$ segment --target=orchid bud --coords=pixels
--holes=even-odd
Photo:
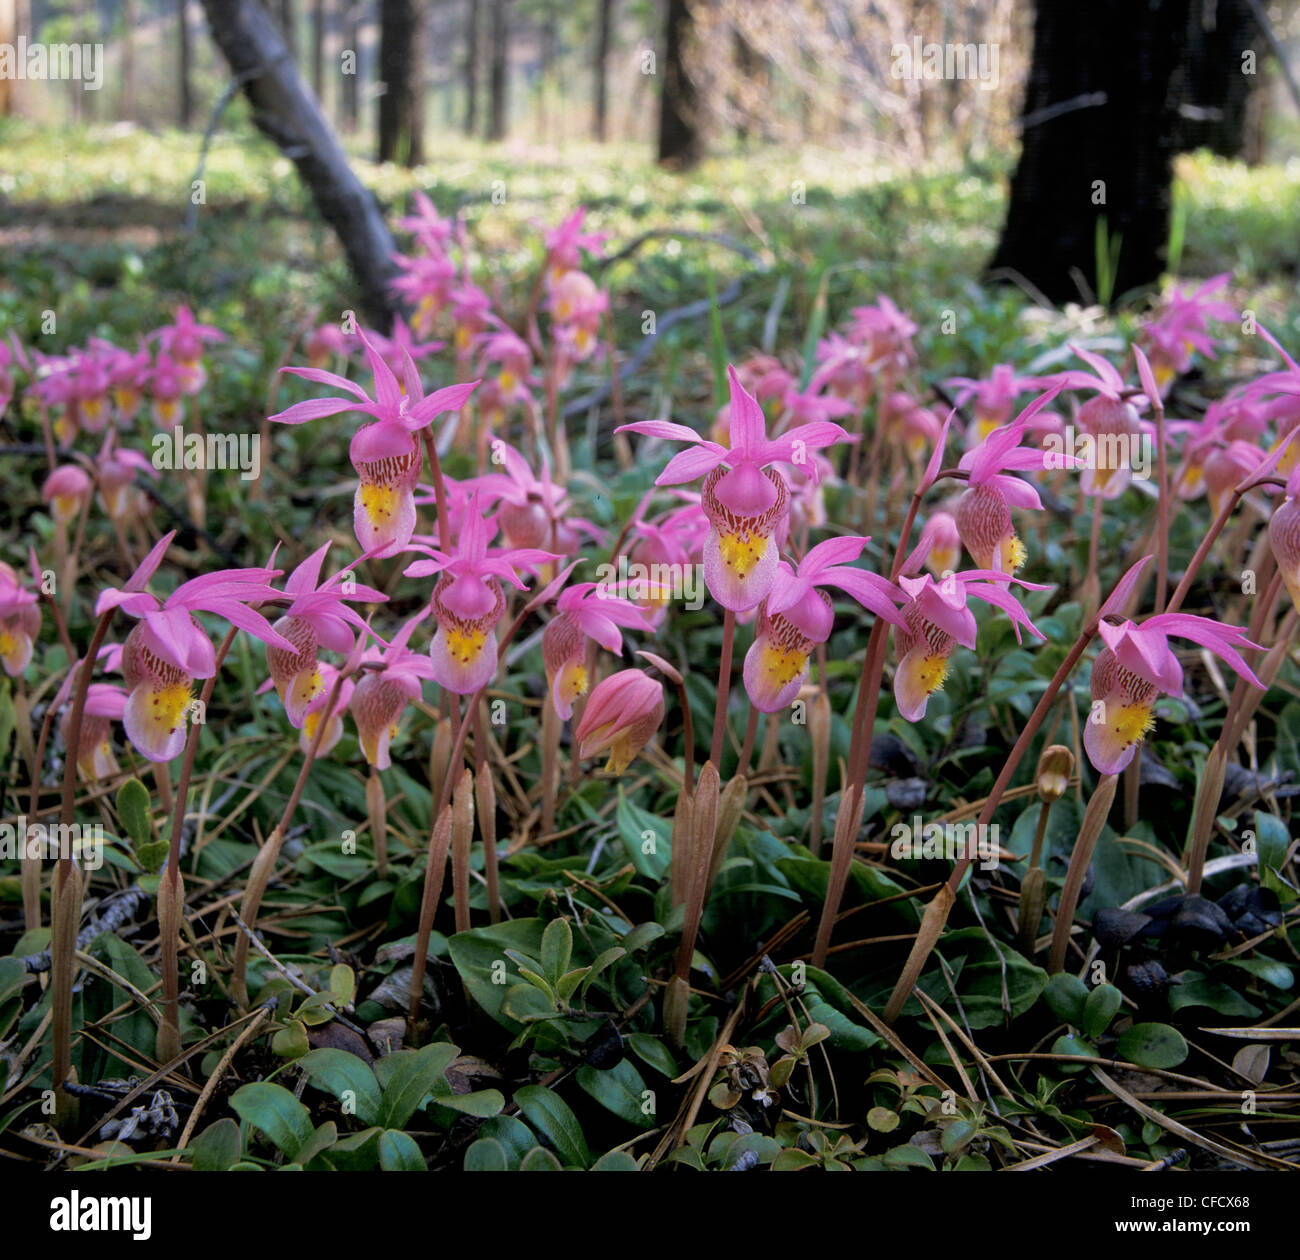
[[[575,734],[581,759],[609,752],[608,772],[621,774],[658,729],[664,715],[663,686],[640,669],[627,669],[616,673],[605,679],[593,689]]]
[[[1060,799],[1067,791],[1074,764],[1073,751],[1068,747],[1057,743],[1044,749],[1040,756],[1036,772],[1036,783],[1039,797],[1043,802],[1050,803]]]
[[[309,620],[295,616],[285,616],[276,621],[273,628],[297,648],[297,652],[290,652],[270,644],[266,648],[268,670],[291,723],[296,728],[301,728],[307,706],[320,694],[323,686],[322,674],[317,662],[319,642],[316,630]]]
[[[50,506],[53,519],[62,526],[74,520],[89,498],[92,491],[91,477],[78,465],[63,465],[50,474],[43,485],[41,493],[42,499]]]

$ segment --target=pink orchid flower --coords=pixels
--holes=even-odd
[[[377,662],[382,668],[363,672],[351,695],[350,710],[356,723],[361,750],[367,762],[377,770],[387,769],[391,764],[390,745],[397,732],[400,719],[408,703],[421,697],[423,681],[434,677],[434,668],[428,657],[408,650],[407,644],[413,631],[427,616],[426,609],[405,623],[384,648],[368,647],[361,657],[361,662]]]
[[[705,475],[702,503],[712,527],[704,548],[705,581],[711,593],[724,608],[739,612],[755,609],[772,588],[780,552],[774,534],[788,514],[789,491],[784,477],[768,465],[778,462],[807,464],[810,452],[853,438],[837,424],[826,420],[796,427],[768,440],[763,412],[754,397],[744,390],[733,367],[729,369],[731,398],[729,448],[702,438],[687,426],[667,421],[642,421],[619,428],[656,438],[693,443],[694,448],[675,455],[656,479],[656,485],[678,485]]]
[[[664,714],[663,686],[641,669],[626,669],[605,678],[592,691],[575,733],[581,759],[609,753],[607,772],[621,775],[658,729]]]
[[[145,494],[134,490],[135,478],[141,475],[157,480],[160,475],[150,459],[140,452],[117,447],[114,433],[110,432],[96,458],[96,483],[101,501],[109,518],[119,524],[145,516],[147,501]]]
[[[24,673],[32,657],[35,640],[40,631],[41,619],[37,595],[23,586],[13,568],[0,561],[0,660],[8,677],[19,677]]]
[[[188,306],[182,305],[177,308],[175,322],[155,330],[149,337],[158,340],[161,355],[169,356],[180,369],[183,393],[193,395],[199,392],[206,378],[201,362],[204,343],[225,341],[225,334],[215,327],[196,323]]]
[[[955,517],[947,511],[936,511],[925,521],[917,545],[902,564],[901,572],[915,577],[924,566],[937,580],[949,571],[955,571],[960,559],[962,544]]]
[[[893,691],[900,714],[911,723],[923,718],[930,696],[943,688],[954,647],[975,648],[978,626],[967,602],[971,595],[1007,612],[1020,643],[1022,626],[1040,639],[1045,638],[1006,585],[1013,581],[1026,589],[1045,590],[1046,586],[1028,583],[993,570],[974,570],[947,575],[937,584],[928,573],[921,578],[899,577],[899,583],[910,599],[904,611],[905,629],[895,629],[896,668]]]
[[[967,433],[967,445],[972,448],[986,439],[992,431],[1008,423],[1011,417],[1015,402],[1020,395],[1043,385],[1037,377],[1019,377],[1011,364],[996,364],[987,378],[952,377],[944,383],[949,387],[957,387],[954,405],[958,408],[974,398],[974,421]]]
[[[308,706],[326,684],[318,656],[321,648],[345,655],[353,651],[356,641],[354,629],[373,634],[362,617],[345,601],[387,602],[387,595],[371,587],[357,584],[347,568],[320,583],[320,571],[331,544],[327,542],[299,565],[284,583],[284,593],[291,601],[282,616],[274,624],[275,631],[296,647],[291,653],[269,644],[266,653],[269,673],[292,726],[301,728]]]
[[[78,739],[76,757],[78,770],[85,780],[92,782],[118,773],[118,765],[111,746],[112,722],[122,720],[127,699],[126,693],[119,685],[108,683],[91,683],[88,688]],[[74,669],[68,672],[52,703],[55,712],[61,710],[59,730],[66,747],[70,742],[71,699],[80,670]],[[106,644],[100,648],[97,658],[109,671],[121,670],[122,646],[114,644]]]
[[[592,640],[618,656],[622,651],[621,627],[652,633],[653,627],[643,611],[625,598],[616,584],[585,582],[568,587],[557,600],[557,613],[546,626],[542,641],[543,660],[556,713],[566,722],[572,715],[573,701],[588,691],[589,682],[586,663],[587,641]]]
[[[1029,404],[1010,425],[994,430],[982,443],[962,456],[958,467],[968,472],[968,488],[958,500],[954,516],[962,542],[980,567],[1004,573],[1014,573],[1026,559],[1024,546],[1016,535],[1009,508],[1042,509],[1042,502],[1034,486],[1009,472],[1045,468],[1045,455],[1041,449],[1020,446],[1030,419],[1060,393],[1062,386],[1057,384]],[[1063,456],[1063,462],[1074,462],[1074,456]]]
[[[184,421],[183,395],[187,392],[184,371],[181,366],[166,352],[160,350],[153,366],[147,374],[147,383],[152,401],[151,409],[156,423],[160,428],[170,428]]]
[[[89,500],[93,491],[92,477],[78,464],[68,464],[56,468],[43,483],[41,497],[49,505],[53,519],[61,525],[66,525],[75,519]]]
[[[609,232],[585,233],[582,229],[587,211],[585,206],[581,206],[555,228],[546,231],[544,236],[548,274],[554,279],[578,267],[581,261],[580,251],[584,250],[598,260],[602,255],[604,242],[608,239]]]
[[[324,716],[330,693],[339,674],[338,667],[327,662],[320,662],[321,687],[305,707],[299,736],[299,747],[304,754],[309,753],[319,725]],[[353,698],[356,684],[352,676],[345,676],[341,683],[316,755],[324,756],[336,746],[343,734],[343,714],[348,710]]]
[[[101,354],[107,376],[118,425],[124,428],[130,425],[138,413],[143,400],[151,366],[151,354],[142,340],[135,353],[99,339],[92,338],[90,344]]]
[[[270,417],[273,422],[297,424],[344,412],[356,411],[374,418],[355,433],[348,452],[360,480],[354,498],[354,530],[363,550],[377,557],[388,557],[402,550],[412,538],[416,521],[414,493],[423,457],[416,435],[443,413],[460,409],[479,382],[449,386],[426,396],[410,351],[403,348],[404,380],[400,383],[366,332],[361,337],[374,382],[374,398],[348,379],[321,369],[290,367],[281,370],[342,391],[350,396],[321,398],[298,403]]]
[[[636,587],[635,602],[645,611],[652,626],[657,628],[663,621],[672,598],[673,579],[677,578],[680,585],[686,574],[686,569],[701,557],[705,541],[712,527],[698,501],[693,501],[654,522],[639,520],[640,508],[634,518],[633,531],[637,536],[628,553],[629,574],[644,575],[644,581]]]
[[[758,632],[744,660],[743,677],[747,693],[757,709],[768,714],[782,710],[795,698],[808,676],[810,655],[815,645],[826,642],[834,625],[832,601],[822,588],[831,587],[847,594],[870,611],[901,628],[906,624],[894,605],[905,600],[903,592],[891,582],[865,569],[853,567],[870,538],[848,535],[827,540],[812,547],[795,568],[781,560],[771,591],[760,608]]]
[[[409,548],[426,554],[430,559],[416,560],[403,571],[406,577],[438,576],[429,605],[438,626],[430,646],[434,679],[447,690],[462,695],[473,694],[491,679],[497,668],[497,641],[494,631],[506,608],[499,581],[504,580],[521,590],[526,588],[516,570],[560,559],[553,553],[533,548],[496,549],[487,546],[497,527],[482,516],[473,498],[454,551],[450,553],[420,544]]]
[[[415,213],[398,219],[397,226],[402,230],[412,233],[422,247],[432,254],[445,252],[452,239],[454,228],[452,220],[441,216],[431,200],[425,193],[417,189],[414,193]]]
[[[1163,395],[1176,377],[1187,371],[1196,352],[1214,359],[1215,341],[1208,335],[1207,320],[1212,319],[1235,321],[1238,317],[1238,311],[1228,303],[1216,300],[1211,296],[1227,286],[1231,278],[1230,273],[1222,273],[1206,281],[1194,290],[1173,287],[1140,334],[1140,342],[1146,348],[1157,386]]]
[[[1153,615],[1139,625],[1129,620],[1116,625],[1103,620],[1097,628],[1105,644],[1093,665],[1091,687],[1093,706],[1084,734],[1084,745],[1095,768],[1103,774],[1119,774],[1133,759],[1137,745],[1154,724],[1152,712],[1158,694],[1181,695],[1184,673],[1167,640],[1172,636],[1187,639],[1211,651],[1254,687],[1264,687],[1240,654],[1240,648],[1259,648],[1245,638],[1246,631],[1210,619],[1183,613]]]
[[[175,535],[174,531],[164,536],[122,587],[102,590],[94,608],[97,616],[114,607],[139,620],[123,644],[122,665],[129,694],[123,717],[128,737],[145,758],[159,762],[172,760],[183,748],[194,679],[211,677],[215,670],[215,654],[209,637],[193,615],[198,612],[209,612],[273,646],[289,651],[297,649],[247,604],[273,602],[279,595],[268,583],[281,572],[268,567],[223,570],[184,582],[162,601],[145,590]]]

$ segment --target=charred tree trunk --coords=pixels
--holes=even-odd
[[[504,140],[508,125],[508,100],[509,0],[492,0],[491,23],[491,55],[489,93],[488,139],[495,141]]]
[[[212,35],[242,86],[251,107],[255,124],[291,158],[322,216],[338,234],[357,282],[363,308],[372,326],[389,329],[395,308],[387,286],[393,272],[393,241],[374,197],[357,179],[316,101],[293,63],[275,24],[254,0],[202,0]]]
[[[344,46],[342,57],[341,104],[340,112],[343,128],[349,132],[356,132],[359,116],[360,30],[361,0],[343,0]]]
[[[702,156],[702,144],[699,129],[699,95],[685,67],[685,53],[690,41],[693,26],[688,0],[667,0],[664,45],[661,70],[662,79],[657,161],[662,165],[684,169],[696,164]]]
[[[1247,0],[1208,0],[1190,5],[1183,68],[1183,84],[1176,135],[1179,151],[1205,147],[1222,156],[1256,162],[1262,158],[1259,130],[1260,112],[1256,98],[1264,82],[1260,60],[1266,42]],[[1253,52],[1249,74],[1243,62],[1243,54]]]
[[[179,102],[178,119],[180,127],[187,130],[192,124],[193,104],[191,81],[191,68],[192,56],[191,37],[188,20],[188,0],[178,0],[178,27],[179,33],[178,50]]]
[[[1179,89],[1178,68],[1187,27],[1189,0],[1097,0],[1088,6],[1037,0],[1033,54],[1022,120],[1022,152],[1011,186],[1007,218],[991,269],[1017,273],[1056,303],[1078,299],[1086,288],[1096,289],[1096,239],[1100,217],[1109,238],[1122,237],[1111,292],[1118,294],[1159,280],[1168,236],[1174,124]]]
[[[378,119],[378,161],[399,161],[409,167],[423,162],[424,75],[423,70],[423,0],[382,0],[379,71],[384,88],[379,98]]]
[[[602,142],[608,139],[608,62],[610,51],[614,18],[614,0],[598,0],[598,14],[597,35],[594,54],[594,137]]]
[[[478,125],[478,79],[480,28],[480,0],[468,0],[463,75],[466,100],[463,129],[466,136],[475,136]]]

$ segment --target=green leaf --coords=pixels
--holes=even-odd
[[[1256,959],[1233,959],[1227,960],[1229,964],[1247,972],[1270,986],[1283,991],[1289,991],[1295,984],[1295,975],[1291,966],[1273,959],[1260,958]]]
[[[666,934],[666,930],[659,922],[651,921],[636,926],[631,929],[622,937],[621,944],[628,954],[633,954],[643,949]]]
[[[671,820],[652,814],[631,802],[624,796],[620,786],[616,814],[616,823],[622,841],[630,859],[639,873],[657,884],[661,882],[666,874],[671,859]]]
[[[149,791],[139,779],[132,777],[125,781],[119,790],[116,799],[116,806],[123,828],[132,840],[137,851],[152,840],[151,799]],[[147,869],[156,870],[157,866]]]
[[[592,982],[607,968],[619,959],[626,956],[628,951],[624,945],[616,945],[605,950],[597,956],[589,968],[585,969],[585,975],[582,980],[581,991],[584,998]]]
[[[508,1171],[509,1167],[505,1150],[499,1142],[492,1138],[479,1138],[467,1149],[463,1165],[463,1172],[501,1172]]]
[[[291,1160],[296,1159],[300,1150],[316,1135],[308,1109],[285,1088],[272,1082],[255,1082],[242,1086],[231,1098],[231,1106],[239,1116],[261,1132]]]
[[[1080,1029],[1084,1036],[1090,1039],[1098,1038],[1106,1029],[1122,1005],[1122,995],[1119,989],[1108,983],[1102,983],[1092,990],[1084,1003],[1081,1015]]]
[[[156,875],[161,869],[166,859],[169,849],[169,843],[164,840],[141,842],[135,849],[135,856],[141,870],[150,875]]]
[[[515,1116],[504,1116],[498,1115],[480,1125],[476,1133],[480,1139],[491,1139],[497,1141],[505,1152],[508,1169],[516,1172],[522,1159],[536,1144],[536,1137],[532,1130]]]
[[[1042,993],[1042,999],[1054,1016],[1062,1022],[1077,1027],[1082,1027],[1084,1008],[1091,994],[1086,984],[1077,975],[1061,972],[1050,977]]]
[[[464,1114],[484,1118],[498,1115],[505,1105],[505,1100],[500,1091],[490,1088],[471,1092],[467,1094],[442,1093],[440,1087],[435,1087],[434,1098],[439,1105]]]
[[[526,1085],[516,1091],[514,1100],[524,1117],[560,1156],[566,1164],[587,1168],[591,1162],[591,1155],[577,1118],[564,1100],[551,1089],[537,1085]]]
[[[625,1040],[628,1046],[641,1060],[653,1069],[670,1080],[678,1075],[678,1067],[676,1061],[670,1050],[658,1039],[644,1033],[628,1033]]]
[[[919,1169],[934,1171],[933,1161],[927,1153],[918,1147],[907,1144],[890,1149],[884,1155],[881,1160],[887,1168],[898,1170]]]
[[[542,935],[541,950],[541,958],[542,972],[553,988],[557,985],[560,979],[569,969],[573,942],[572,931],[566,918],[560,917],[549,922]]]
[[[349,1006],[353,1002],[356,992],[356,977],[351,967],[345,964],[337,964],[331,970],[329,980],[329,992],[333,1005],[343,1007]]]
[[[362,1059],[350,1053],[332,1048],[320,1048],[303,1055],[297,1064],[305,1071],[315,1085],[331,1094],[364,1124],[373,1125],[379,1112],[381,1097],[379,1087],[373,1071]]]
[[[388,1129],[380,1134],[378,1146],[380,1167],[385,1171],[427,1171],[427,1165],[416,1142],[406,1133],[400,1130]]]
[[[1167,1024],[1151,1022],[1133,1025],[1118,1038],[1117,1049],[1119,1057],[1145,1067],[1161,1069],[1170,1069],[1182,1063],[1189,1053],[1187,1042],[1177,1030]]]
[[[571,970],[559,978],[556,985],[556,996],[561,1003],[567,1003],[569,999],[588,975],[591,969],[588,965]]]
[[[191,1166],[197,1171],[210,1171],[223,1172],[229,1170],[240,1159],[241,1145],[239,1126],[233,1119],[226,1117],[206,1127],[194,1140],[189,1149],[191,1154]]]
[[[601,1172],[636,1172],[640,1170],[638,1163],[628,1152],[620,1150],[611,1150],[600,1157],[592,1166],[590,1171]]]
[[[1188,1007],[1202,1006],[1210,1008],[1220,1015],[1253,1018],[1261,1015],[1261,1010],[1228,985],[1189,972],[1171,988],[1169,1002],[1171,1011],[1176,1012]]]
[[[335,1122],[328,1121],[318,1127],[310,1138],[306,1141],[293,1158],[297,1165],[304,1167],[319,1155],[331,1148],[337,1140],[337,1128]]]
[[[541,1146],[534,1146],[522,1159],[519,1168],[520,1172],[547,1171],[563,1171],[561,1163],[552,1152]]]
[[[631,1062],[626,1057],[611,1068],[601,1070],[585,1065],[577,1069],[575,1078],[579,1086],[596,1101],[617,1116],[638,1128],[649,1128],[653,1119],[643,1111],[643,1094],[646,1090],[645,1082]]]
[[[1088,1058],[1097,1058],[1095,1048],[1077,1036],[1070,1033],[1057,1038],[1051,1047],[1051,1053],[1058,1055],[1077,1056]],[[1058,1065],[1059,1070],[1067,1074],[1074,1074],[1083,1070],[1083,1065]]]
[[[475,1002],[493,1019],[516,1035],[522,1026],[502,1009],[506,992],[516,980],[517,972],[508,965],[505,951],[512,948],[534,959],[540,955],[543,923],[539,918],[513,920],[456,934],[449,940],[448,947],[453,962]],[[504,983],[495,982],[496,976],[502,976]]]
[[[272,1036],[271,1049],[279,1057],[292,1060],[303,1056],[309,1051],[310,1046],[305,1027],[301,1020],[293,1019]]]
[[[436,1043],[414,1051],[398,1051],[381,1061],[387,1065],[387,1075],[375,1122],[385,1128],[404,1128],[425,1097],[433,1091],[435,1083],[459,1054],[458,1048],[448,1043]]]

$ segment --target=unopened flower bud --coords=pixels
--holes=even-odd
[[[1050,803],[1059,799],[1067,792],[1074,765],[1074,757],[1071,749],[1063,745],[1055,744],[1044,749],[1039,759],[1036,774],[1036,782],[1039,796],[1042,801]]]

